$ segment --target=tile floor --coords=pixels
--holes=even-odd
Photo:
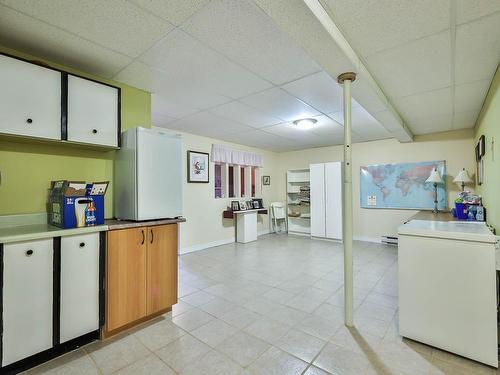
[[[492,368],[400,337],[397,330],[397,248],[355,241],[354,257],[355,275],[355,329],[348,330],[343,324],[343,258],[341,244],[284,235],[267,235],[250,244],[232,244],[180,256],[179,302],[170,313],[143,326],[104,343],[94,343],[27,372],[27,374],[56,374],[67,375],[90,374],[150,375],[159,374],[282,374],[286,375],[301,374],[313,375],[328,374],[455,374],[496,374]]]

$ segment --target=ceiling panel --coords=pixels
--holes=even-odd
[[[374,117],[361,107],[353,108],[351,112],[352,130],[357,133],[367,135],[372,134],[375,136],[383,135],[387,135],[389,133],[387,131]],[[344,124],[343,112],[336,112],[328,115],[337,122],[342,125]]]
[[[446,0],[403,0],[320,0],[330,11],[329,13],[358,53],[365,57],[377,52],[403,44],[444,30],[449,27],[450,1]]]
[[[482,18],[474,22],[458,26],[456,30],[456,56],[455,79],[457,84],[486,79],[491,80],[500,60],[500,12],[487,17]]]
[[[6,7],[0,5],[0,44],[21,51],[46,59],[50,60],[97,75],[110,79],[115,73],[130,63],[131,58],[109,50],[83,39]]]
[[[275,118],[237,101],[233,101],[211,109],[209,111],[221,117],[223,117],[256,128],[266,127],[280,123],[282,120]]]
[[[320,111],[326,113],[336,112],[342,110],[343,92],[341,87],[334,79],[329,76],[326,72],[322,71],[305,77],[282,86],[284,90]]]
[[[305,118],[320,115],[318,111],[282,90],[278,88],[274,88],[243,98],[239,101],[267,114],[278,118],[284,121],[293,121],[297,119]]]
[[[358,77],[358,79],[352,83],[352,91],[353,102],[352,107],[358,106],[358,101],[368,112],[376,112],[381,111],[386,109],[387,104],[379,97],[370,83],[365,79]]]
[[[394,103],[405,120],[411,125],[414,119],[424,117],[433,117],[443,115],[450,115],[453,113],[452,100],[452,93],[450,88],[444,88],[446,89],[441,89],[405,97],[394,100]]]
[[[488,15],[492,13],[500,11],[500,1],[496,0],[456,0],[456,10],[457,24],[468,22]]]
[[[376,112],[372,113],[372,116],[380,123],[390,132],[398,131],[401,130],[401,125],[395,118],[393,114],[388,111],[390,110],[386,110],[384,111]]]
[[[105,1],[93,0],[82,1],[76,0],[50,0],[41,1],[19,0],[0,0],[5,4],[26,14],[68,31],[90,41],[131,57],[137,57],[168,33],[174,27],[170,23],[143,10],[132,3],[121,0],[109,0]]]
[[[229,142],[233,142],[235,143],[263,149],[276,152],[281,152],[301,149],[305,148],[292,140],[259,130],[253,130],[248,132],[236,134],[226,134],[223,139]]]
[[[307,145],[319,141],[322,137],[310,131],[306,130],[301,130],[291,123],[284,123],[265,128],[264,130],[266,133],[270,133],[290,139],[300,144]]]
[[[459,129],[472,128],[474,127],[478,117],[480,110],[481,109],[476,109],[478,110],[472,110],[463,112],[455,113],[455,115],[453,119],[452,128],[455,129]]]
[[[269,17],[250,0],[214,0],[186,22],[182,27],[187,32],[232,60],[276,84],[282,84],[321,70],[319,66],[300,48],[294,43],[290,37],[277,28],[273,20]]]
[[[206,135],[215,130],[223,132],[227,134],[232,134],[244,132],[252,130],[252,128],[237,122],[226,119],[215,115],[207,111],[203,111],[175,121],[170,124],[172,128],[196,134]]]
[[[455,112],[464,112],[473,110],[476,111],[481,109],[484,100],[486,96],[491,83],[490,80],[483,80],[460,85],[455,86],[455,93],[454,104]]]
[[[442,115],[433,117],[425,116],[415,119],[409,124],[415,135],[419,135],[452,130],[452,115]]]
[[[208,4],[210,0],[130,0],[135,4],[145,9],[177,26],[179,26],[195,13]]]
[[[451,54],[450,49],[450,31],[441,33],[421,39],[371,56],[367,59],[370,69],[378,80],[387,95],[391,98],[396,98],[445,87],[450,85]]]
[[[255,75],[249,71],[231,62],[223,56],[208,48],[181,30],[176,29],[139,59],[146,64],[162,71],[171,86],[181,86],[187,82],[195,82],[198,87],[232,98],[237,98],[261,91],[273,85]]]

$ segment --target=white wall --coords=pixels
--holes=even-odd
[[[262,186],[262,197],[266,206],[271,202],[279,198],[277,194],[278,176],[276,167],[278,154],[263,150],[230,143],[206,137],[194,135],[173,130],[168,130],[182,135],[183,151],[183,215],[187,221],[181,225],[180,250],[183,253],[235,241],[235,229],[233,219],[223,219],[222,214],[230,204],[231,200],[237,200],[237,198],[214,198],[214,164],[210,162],[210,180],[208,184],[187,182],[187,150],[211,153],[212,144],[224,144],[237,149],[252,151],[264,155],[264,164],[261,175],[271,175],[271,186]],[[258,215],[258,231],[262,233],[269,231],[269,224],[268,215]],[[157,128],[164,131],[167,129]]]
[[[412,210],[377,209],[364,209],[360,207],[359,184],[359,174],[360,166],[375,164],[440,160],[446,160],[448,196],[448,208],[452,203],[460,189],[452,180],[463,166],[471,173],[475,172],[474,150],[472,130],[434,134],[426,136],[417,136],[413,143],[400,143],[396,140],[392,139],[354,144],[352,148],[353,170],[353,208],[354,234],[356,238],[368,240],[380,240],[381,235],[396,235],[397,227],[418,211]],[[287,169],[308,168],[309,164],[331,161],[341,161],[343,157],[343,146],[333,146],[282,153],[278,154],[279,176],[278,193],[282,200],[286,200],[286,173]]]

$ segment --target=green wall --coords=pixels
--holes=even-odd
[[[0,168],[2,179],[0,186],[0,215],[46,212],[47,195],[51,180],[62,179],[93,181],[111,181],[111,185],[106,195],[106,217],[112,217],[113,197],[112,191],[113,165],[114,151],[43,141],[23,140],[10,137],[0,137]],[[151,127],[151,98],[149,93],[118,82],[100,78],[75,69],[47,61],[52,66],[66,71],[114,85],[121,88],[121,110],[122,130],[136,126]],[[46,61],[17,51],[0,46],[0,51],[23,58]]]
[[[475,142],[481,135],[485,135],[486,142],[484,159],[484,184],[478,187],[479,194],[483,197],[484,204],[487,210],[487,222],[496,228],[498,234],[500,230],[500,149],[500,70],[497,69],[495,76],[491,85],[476,125],[475,132]]]

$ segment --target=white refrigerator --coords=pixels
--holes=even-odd
[[[140,221],[165,218],[173,218],[182,216],[182,147],[180,135],[158,130],[135,127],[122,133],[122,145],[115,158],[114,199],[114,210],[116,218]]]

